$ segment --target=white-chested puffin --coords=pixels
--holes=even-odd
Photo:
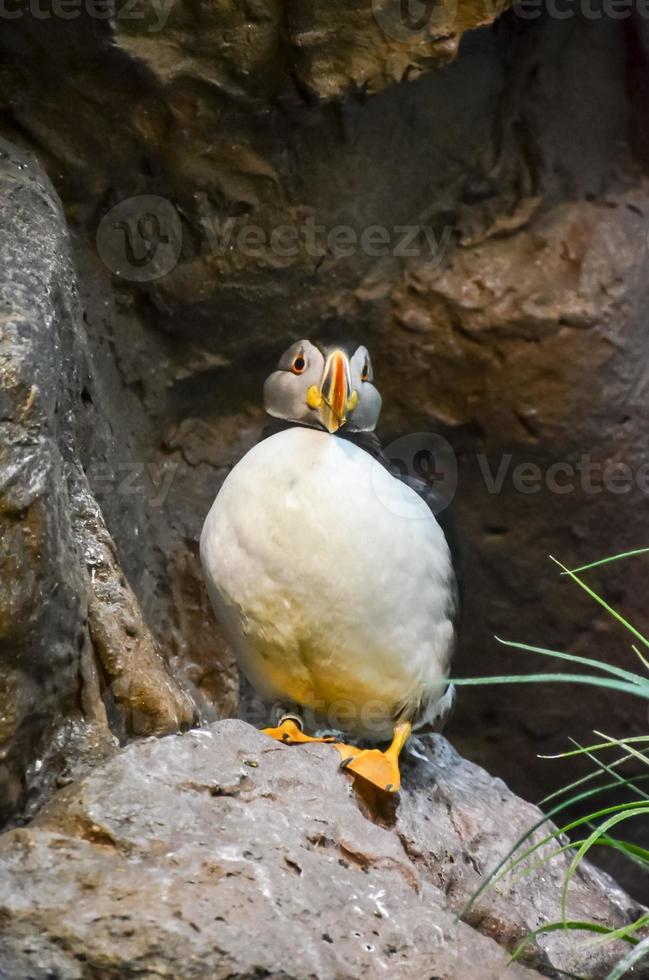
[[[264,385],[264,399],[272,427],[229,473],[206,519],[201,536],[201,558],[213,606],[234,647],[242,669],[259,693],[285,710],[277,726],[264,732],[285,742],[330,741],[303,733],[305,713],[365,744],[391,743],[384,751],[336,743],[344,767],[387,791],[400,789],[399,753],[412,731],[440,726],[452,706],[454,693],[447,680],[455,638],[457,589],[449,545],[430,505],[425,484],[390,472],[374,433],[383,402],[373,382],[371,359],[365,346],[315,343],[303,339],[289,347]]]

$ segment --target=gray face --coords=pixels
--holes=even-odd
[[[295,343],[282,355],[276,371],[267,378],[264,387],[264,400],[267,413],[273,417],[304,424],[333,433],[343,425],[350,431],[373,431],[380,415],[382,401],[379,393],[372,383],[373,375],[371,361],[367,349],[360,345],[350,358],[342,348],[332,345],[319,349],[307,339]]]

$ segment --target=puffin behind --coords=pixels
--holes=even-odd
[[[446,684],[454,645],[457,593],[451,556],[444,534],[424,499],[388,470],[373,435],[382,402],[373,384],[370,357],[365,347],[317,346],[304,339],[288,349],[265,385],[266,409],[280,431],[266,437],[237,464],[226,479],[206,519],[201,536],[201,558],[212,604],[237,654],[241,668],[260,694],[278,704],[285,716],[266,733],[284,742],[330,741],[303,733],[305,711],[312,721],[368,743],[391,742],[385,752],[336,743],[345,768],[390,792],[400,787],[398,756],[413,728],[439,726],[452,704],[453,692]]]

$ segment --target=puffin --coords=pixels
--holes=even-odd
[[[260,440],[228,473],[205,520],[200,539],[201,562],[212,605],[243,672],[261,697],[271,704],[275,724],[261,731],[284,744],[331,742],[338,751],[342,768],[390,794],[400,790],[399,754],[412,734],[441,729],[454,704],[454,690],[448,679],[456,640],[459,600],[451,546],[436,514],[438,502],[425,482],[392,470],[375,433],[382,406],[369,352],[363,344],[302,340],[292,343],[264,384],[264,401],[268,422]]]

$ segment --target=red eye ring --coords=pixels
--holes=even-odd
[[[291,369],[294,374],[299,375],[303,373],[306,366],[306,362],[302,354],[299,354],[294,360]]]
[[[361,374],[361,381],[366,382],[369,378],[369,365],[367,361],[364,364]]]

